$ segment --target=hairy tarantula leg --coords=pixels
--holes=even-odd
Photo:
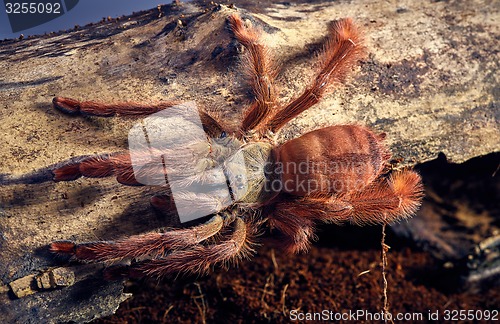
[[[167,186],[167,181],[164,166],[159,159],[162,154],[171,154],[172,150],[143,150],[134,153],[134,162],[132,160],[130,152],[126,151],[117,153],[96,155],[73,159],[57,165],[50,171],[53,175],[53,181],[71,181],[82,176],[92,178],[100,178],[104,177],[115,176],[118,182],[125,185],[154,185]],[[180,172],[179,170],[175,171],[169,169],[169,174],[173,176]],[[133,164],[135,162],[135,170]]]
[[[423,187],[420,176],[416,172],[408,170],[402,170],[394,173],[387,179],[380,180],[369,186],[359,191],[349,194],[338,196],[308,197],[289,203],[284,203],[278,207],[282,213],[293,212],[299,217],[304,217],[320,221],[339,223],[348,221],[357,225],[370,224],[382,224],[400,220],[410,216],[415,213],[419,206],[423,197]]]
[[[115,176],[118,182],[125,185],[137,186],[144,185],[136,180],[129,153],[125,152],[117,153],[96,155],[78,156],[38,170],[27,174],[17,176],[9,174],[0,174],[0,185],[27,184],[34,184],[53,181],[55,182],[64,181],[72,181],[81,177],[96,178]],[[164,178],[163,169],[159,170],[158,165],[153,163],[148,172],[152,173]]]
[[[63,181],[73,181],[82,176],[90,178],[100,178],[104,177],[115,176],[118,182],[125,185],[143,185],[135,179],[129,152],[120,152],[122,153],[102,154],[103,155],[88,156],[81,158],[72,159],[57,165],[50,171],[53,175],[52,180],[56,182]]]
[[[76,164],[92,156],[81,156],[72,158],[44,168],[25,174],[20,175],[4,174],[0,174],[0,185],[28,184],[35,184],[47,182],[54,181],[54,175],[53,170],[57,168],[65,165]],[[74,179],[75,179],[82,175],[77,175]]]
[[[108,155],[93,156],[87,155],[72,158],[27,174],[16,176],[8,174],[4,174],[0,175],[0,185],[23,184],[34,184],[52,181],[72,181],[84,175],[91,177],[102,177],[111,175],[109,166],[105,163],[96,167],[95,168],[96,160],[105,160]],[[85,166],[90,166],[89,170],[85,170]]]
[[[125,185],[151,185],[164,187],[168,185],[166,171],[171,179],[181,178],[186,181],[199,182],[207,182],[205,170],[201,170],[197,173],[191,170],[186,171],[186,163],[194,163],[199,155],[209,154],[211,147],[209,143],[196,144],[195,151],[191,148],[155,149],[146,149],[133,151],[134,157],[133,161],[129,151],[118,152],[109,154],[78,156],[38,170],[28,174],[18,176],[7,174],[0,174],[0,185],[25,184],[31,184],[47,182],[72,181],[81,177],[96,178],[115,176],[118,182]],[[185,164],[166,169],[162,159],[163,155],[176,156]]]
[[[260,31],[253,27],[245,27],[244,23],[239,15],[234,14],[229,17],[230,27],[237,41],[245,47],[246,51],[244,58],[244,63],[245,73],[249,79],[255,97],[253,102],[246,114],[241,126],[243,132],[252,129],[268,116],[276,105],[276,93],[274,83],[278,70],[275,63],[272,58],[272,54],[269,48],[260,43]]]
[[[314,220],[308,217],[302,217],[300,214],[302,210],[301,206],[294,201],[292,202],[284,202],[277,204],[275,212],[270,215],[269,220],[271,227],[279,230],[282,235],[277,239],[271,239],[280,249],[288,253],[295,253],[306,252],[309,248],[311,239],[315,237],[314,232]]]
[[[59,97],[54,97],[52,102],[55,108],[69,114],[81,114],[106,117],[110,117],[115,115],[128,116],[145,116],[177,105],[180,102],[170,101],[149,104],[132,102],[124,102],[108,104],[91,101],[79,101],[71,98]]]
[[[241,218],[237,218],[234,222],[234,229],[228,239],[217,244],[209,245],[205,245],[197,244],[185,250],[179,251],[174,251],[163,258],[147,261],[139,262],[128,267],[110,268],[105,275],[108,279],[116,279],[123,276],[140,278],[146,276],[159,278],[166,275],[179,273],[194,274],[206,273],[214,264],[224,264],[245,257],[254,250],[249,246],[248,237],[253,231],[252,224],[246,224]]]
[[[71,98],[59,97],[53,97],[53,106],[57,109],[71,115],[79,114],[104,117],[119,116],[132,116],[136,117],[145,116],[173,107],[182,103],[175,101],[168,101],[153,103],[121,102],[108,104],[91,101],[79,101]],[[219,137],[223,130],[222,126],[212,117],[200,108],[199,113],[202,124],[206,132],[213,137]]]
[[[105,154],[90,156],[78,156],[42,169],[36,171],[32,173],[14,178],[13,176],[6,184],[31,184],[52,181],[56,182],[63,181],[73,181],[83,176],[90,178],[99,178],[112,176],[116,176],[118,182],[127,185],[143,185],[136,181],[128,152],[121,152],[119,153]]]
[[[286,201],[276,204],[275,211],[269,217],[270,224],[281,232],[284,236],[276,243],[286,251],[296,253],[306,251],[310,244],[310,240],[314,237],[314,223],[318,221],[340,223],[348,221],[357,225],[370,224],[381,224],[388,223],[408,217],[415,213],[419,206],[423,195],[423,188],[420,176],[412,171],[407,170],[396,172],[387,180],[382,180],[356,193],[339,197],[331,196],[307,197],[290,201]]]
[[[420,176],[416,172],[408,170],[395,172],[387,179],[376,182],[372,185],[347,197],[343,197],[336,201],[332,199],[331,206],[338,206],[340,201],[348,204],[346,209],[342,211],[338,211],[338,214],[332,213],[333,217],[330,221],[344,221],[348,220],[352,223],[360,225],[367,224],[381,224],[394,222],[412,216],[417,210],[424,195],[422,181]]]
[[[329,27],[329,34],[321,54],[320,55],[320,69],[309,87],[297,98],[292,101],[282,109],[269,118],[269,120],[264,127],[274,132],[278,130],[289,121],[301,113],[319,102],[327,90],[329,85],[343,81],[356,62],[364,53],[364,48],[361,43],[361,37],[351,19],[342,19],[332,23]]]
[[[77,260],[99,262],[99,261],[120,260],[128,258],[138,258],[148,256],[154,258],[163,255],[169,251],[184,249],[201,242],[213,236],[219,232],[223,225],[223,218],[217,214],[204,224],[189,228],[169,230],[163,233],[150,233],[132,236],[115,242],[110,241],[92,242],[78,244],[68,241],[53,242],[50,246],[50,251],[55,253],[71,255]]]

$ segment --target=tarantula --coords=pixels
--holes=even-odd
[[[209,220],[199,225],[131,236],[120,240],[80,243],[61,241],[50,243],[51,252],[71,255],[76,260],[91,262],[134,260],[131,264],[108,268],[108,277],[125,276],[161,276],[174,273],[204,273],[214,265],[234,261],[253,252],[252,244],[260,227],[266,224],[280,235],[279,243],[283,250],[296,253],[307,249],[314,234],[314,226],[320,222],[367,224],[384,224],[411,216],[420,204],[423,189],[419,175],[408,169],[389,173],[390,152],[383,142],[386,134],[377,134],[365,127],[357,125],[337,125],[315,130],[280,145],[276,144],[274,135],[289,121],[321,100],[331,85],[341,83],[365,52],[360,33],[350,18],[330,23],[327,37],[319,57],[319,69],[309,86],[297,97],[285,105],[279,104],[274,84],[278,70],[269,49],[261,40],[261,30],[244,22],[237,13],[228,17],[230,30],[243,49],[243,68],[249,79],[253,98],[238,129],[228,134],[220,121],[202,109],[198,111],[204,138],[184,133],[174,146],[167,149],[158,148],[148,153],[158,157],[168,155],[173,163],[167,168],[164,163],[149,163],[140,157],[134,161],[131,150],[103,155],[77,157],[55,165],[49,169],[51,181],[72,181],[82,176],[94,178],[113,176],[123,185],[143,185],[142,176],[165,181],[155,184],[168,193],[151,197],[151,205],[165,212],[192,215],[202,210],[202,215],[211,216]],[[168,101],[155,104],[123,103],[110,104],[56,97],[52,100],[54,107],[67,113],[107,117],[116,115],[127,116],[146,116],[162,111],[178,109],[181,120],[184,106],[178,102]],[[174,186],[181,189],[182,195],[171,195]],[[185,174],[185,168],[196,170],[194,174]],[[199,190],[199,186],[207,186],[209,190]],[[137,171],[137,163],[141,164],[142,171]]]

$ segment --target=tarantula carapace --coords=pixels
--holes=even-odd
[[[152,206],[170,213],[190,213],[202,208],[212,218],[199,225],[131,236],[115,241],[76,243],[68,241],[53,242],[50,246],[51,251],[70,255],[79,261],[98,262],[132,260],[130,264],[108,268],[108,276],[159,276],[175,273],[203,273],[216,264],[225,264],[253,252],[252,243],[261,226],[267,225],[281,238],[277,241],[285,251],[296,252],[307,250],[314,233],[315,224],[321,222],[368,224],[384,224],[410,216],[415,212],[421,201],[423,188],[418,174],[408,169],[391,173],[387,163],[391,155],[383,142],[386,134],[376,134],[367,128],[359,125],[337,125],[315,130],[280,145],[276,144],[274,135],[289,121],[321,100],[331,85],[342,82],[364,53],[361,36],[351,19],[341,19],[330,24],[327,37],[319,57],[319,68],[310,85],[297,97],[285,105],[279,104],[274,84],[277,77],[277,68],[269,49],[261,40],[261,31],[242,20],[237,13],[228,17],[230,29],[244,51],[242,68],[247,75],[253,92],[253,99],[238,129],[233,132],[225,131],[221,121],[200,109],[199,114],[205,138],[200,141],[183,133],[188,139],[174,149],[155,151],[158,156],[171,155],[178,168],[164,169],[161,164],[150,166],[146,171],[149,176],[169,177],[161,189],[167,192],[174,184],[185,190],[181,196],[159,195],[151,199]],[[52,181],[70,181],[82,177],[116,177],[119,182],[126,185],[144,185],[137,178],[130,151],[105,155],[77,157],[55,165],[49,170]],[[101,116],[143,116],[179,107],[179,103],[171,101],[154,104],[122,103],[108,104],[57,97],[52,101],[55,107],[67,113]],[[229,188],[227,196],[221,195],[215,190],[201,193],[191,188],[207,183],[217,188]],[[198,173],[182,179],[184,164],[192,164]],[[212,176],[215,168],[222,170],[222,176]],[[184,150],[185,146],[193,148],[188,155]]]

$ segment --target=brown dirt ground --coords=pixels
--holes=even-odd
[[[206,277],[167,279],[160,282],[150,281],[130,281],[127,290],[134,293],[134,297],[123,303],[115,315],[99,320],[94,323],[195,322],[228,322],[232,323],[289,322],[290,311],[320,312],[324,309],[336,312],[363,310],[374,313],[379,312],[383,306],[380,246],[381,227],[362,228],[348,227],[337,227],[332,225],[323,229],[318,241],[307,255],[284,255],[267,246],[261,246],[256,257],[251,261],[244,261],[239,266],[228,271],[219,269]],[[386,242],[393,247],[388,255],[389,261],[387,276],[389,287],[388,291],[391,313],[406,312],[420,312],[426,319],[429,311],[460,310],[473,310],[498,309],[500,298],[499,291],[494,289],[481,293],[459,292],[457,288],[458,278],[455,270],[447,270],[428,254],[389,234]]]

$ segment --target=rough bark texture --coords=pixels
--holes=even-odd
[[[441,151],[451,161],[459,163],[481,155],[500,151],[499,66],[498,39],[500,18],[498,4],[493,1],[415,1],[401,2],[365,1],[313,2],[303,3],[268,4],[257,9],[248,7],[258,13],[241,12],[243,16],[264,29],[266,39],[281,62],[283,70],[279,78],[283,101],[290,100],[304,88],[315,71],[315,51],[319,49],[328,21],[347,16],[353,17],[365,32],[369,54],[347,86],[339,87],[319,104],[288,124],[279,135],[281,142],[308,131],[330,124],[359,123],[387,133],[388,141],[395,157],[401,157],[409,165],[434,160]],[[0,118],[1,122],[0,173],[23,174],[74,156],[120,150],[126,147],[127,132],[136,121],[116,118],[107,119],[65,116],[51,107],[51,100],[54,95],[104,101],[132,100],[145,101],[168,99],[196,100],[210,109],[224,112],[228,122],[236,123],[249,97],[239,69],[237,48],[227,28],[226,17],[237,9],[221,6],[188,4],[172,6],[63,33],[0,43]],[[0,311],[8,322],[37,322],[41,317],[50,322],[72,321],[83,322],[113,312],[127,296],[122,291],[122,283],[106,283],[93,276],[79,275],[82,270],[76,270],[76,284],[69,287],[51,289],[16,298],[9,283],[62,264],[47,253],[47,244],[54,240],[67,239],[82,241],[116,238],[151,230],[169,223],[153,214],[149,206],[148,190],[120,186],[111,179],[82,179],[69,183],[7,186],[0,188],[0,281]]]

